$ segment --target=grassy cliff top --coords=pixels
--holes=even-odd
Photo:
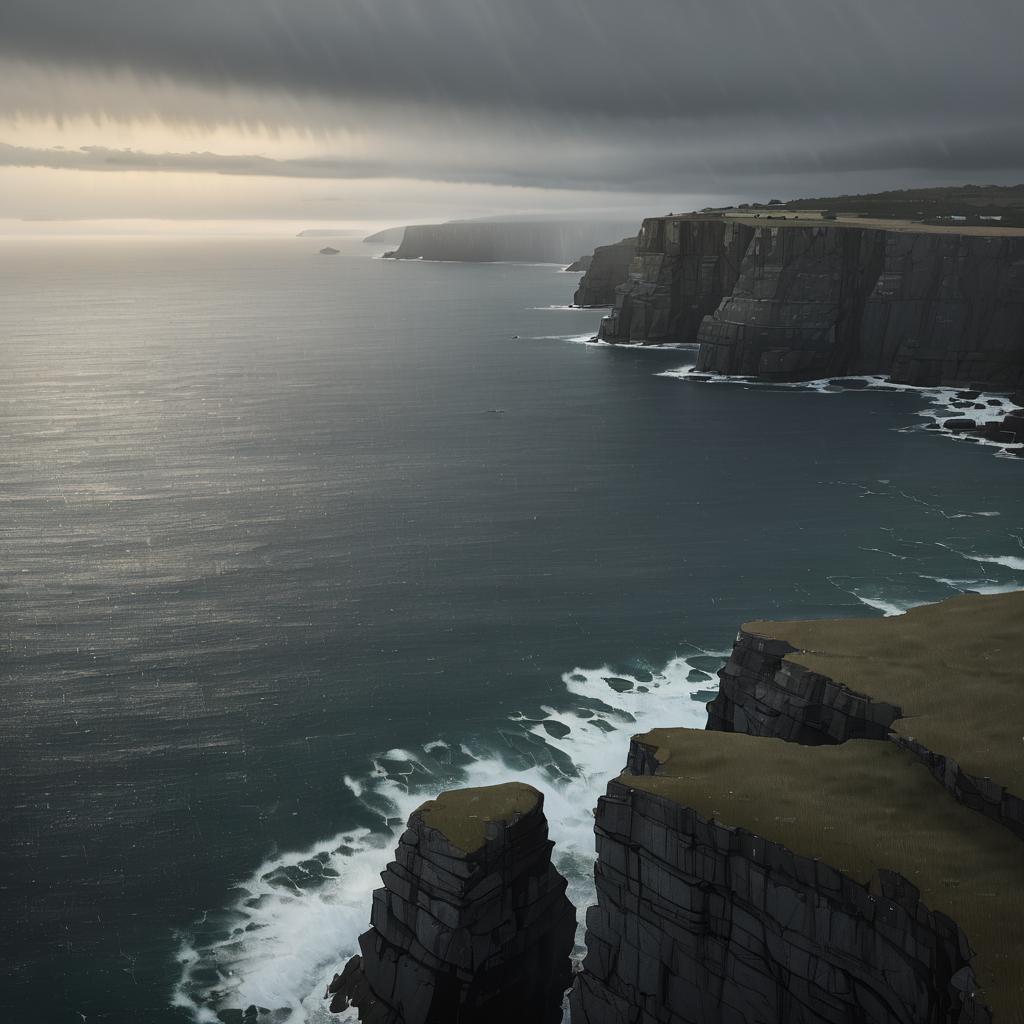
[[[830,227],[867,229],[916,234],[943,234],[963,236],[1005,237],[1024,237],[1024,225],[999,222],[927,222],[906,218],[877,216],[866,214],[839,212],[833,217],[825,218],[821,211],[789,207],[764,207],[756,210],[731,209],[710,213],[670,214],[672,220],[699,221],[718,220],[760,228]]]
[[[786,658],[841,683],[860,694],[901,706],[905,717],[893,724],[893,731],[920,741],[931,751],[954,758],[967,773],[990,778],[1017,795],[1024,795],[1024,591],[999,595],[967,595],[910,610],[904,615],[886,618],[748,623],[742,629],[755,635],[783,639],[799,650]]]
[[[946,913],[963,928],[977,954],[973,966],[998,1022],[1024,1022],[1024,862],[1019,841],[1009,831],[953,800],[912,755],[887,742],[856,740],[837,746],[807,747],[778,740],[737,734],[681,729],[656,729],[637,740],[656,748],[664,776],[621,776],[619,781],[632,788],[662,795],[724,825],[741,827],[803,856],[815,857],[865,885],[878,868],[897,871],[917,886],[928,909]]]
[[[441,832],[452,845],[467,853],[471,853],[483,846],[486,838],[485,827],[488,822],[508,822],[515,816],[524,814],[536,808],[542,800],[542,794],[530,785],[514,782],[493,786],[450,790],[423,804],[413,813],[419,815],[424,824]]]

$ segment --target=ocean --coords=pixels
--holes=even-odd
[[[0,724],[0,1018],[15,1022],[212,1022],[255,1004],[297,1024],[324,1020],[323,990],[368,924],[371,891],[410,810],[443,787],[524,778],[543,789],[558,859],[578,908],[591,900],[592,805],[624,763],[629,735],[658,723],[700,726],[737,626],[747,618],[889,615],[963,591],[1024,587],[1024,493],[1021,462],[924,429],[951,395],[918,390],[784,387],[679,379],[693,352],[588,345],[601,311],[567,309],[577,278],[551,266],[380,261],[373,246],[342,239],[338,257],[319,257],[317,239],[77,239],[0,241],[0,632],[3,697]]]

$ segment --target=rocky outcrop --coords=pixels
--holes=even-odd
[[[573,297],[573,305],[581,307],[593,307],[610,306],[614,303],[617,288],[626,281],[636,249],[637,238],[625,238],[611,245],[597,247],[590,258],[583,277]]]
[[[738,634],[728,661],[719,672],[720,689],[708,706],[708,729],[779,738],[808,745],[842,743],[852,738],[888,739],[891,724],[902,714],[900,708],[852,691],[841,683],[787,660],[785,656],[798,650],[784,639],[762,636],[743,628]]]
[[[969,595],[911,610],[902,616],[879,619],[744,624],[727,663],[719,673],[720,691],[708,706],[708,729],[774,737],[809,745],[836,744],[859,738],[890,740],[914,754],[955,798],[1024,838],[1024,766],[1019,755],[1020,730],[1008,723],[1024,721],[1024,681],[1015,654],[1024,624],[1024,591],[999,595]]]
[[[843,224],[755,223],[751,220],[686,215],[644,220],[630,279],[619,288],[614,311],[603,321],[600,337],[612,342],[699,344],[696,370],[779,380],[813,379],[852,373],[889,375],[895,381],[917,385],[974,383],[1009,389],[1024,385],[1024,237],[865,228]]]
[[[644,774],[625,774],[609,785],[596,810],[597,905],[588,911],[584,971],[577,977],[571,997],[573,1024],[820,1024],[938,1024],[988,1021],[993,1007],[999,1020],[1018,1020],[1024,1001],[1016,987],[1014,959],[1024,953],[1024,928],[995,893],[1021,903],[1016,887],[1024,877],[1016,840],[992,824],[972,833],[971,813],[949,801],[905,753],[888,744],[854,743],[824,751],[767,739],[684,730],[658,730],[635,740],[629,764],[645,766]]]
[[[469,262],[546,262],[564,265],[582,252],[592,251],[595,247],[613,242],[628,232],[630,225],[614,222],[542,221],[533,222],[525,221],[492,222],[484,221],[454,221],[442,224],[409,226],[405,229],[399,249],[384,254],[387,258]]]
[[[552,865],[542,794],[528,785],[509,785],[449,791],[415,811],[373,898],[371,928],[359,938],[360,952],[329,985],[333,1013],[355,1005],[360,1020],[374,1024],[518,1024],[524,1021],[559,1023],[563,994],[571,979],[569,956],[575,935],[575,910],[565,895],[566,881]]]

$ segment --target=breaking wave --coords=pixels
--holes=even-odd
[[[326,1014],[323,993],[330,979],[357,950],[356,939],[368,926],[370,898],[410,813],[421,803],[451,785],[485,786],[518,778],[543,790],[557,867],[569,879],[569,897],[579,911],[577,941],[583,940],[583,909],[594,901],[592,874],[594,855],[592,809],[608,780],[622,771],[630,735],[670,721],[677,726],[704,727],[706,702],[718,688],[715,673],[728,653],[699,650],[674,660],[660,670],[619,672],[607,668],[575,670],[564,675],[550,706],[514,714],[501,725],[493,749],[474,747],[449,737],[437,739],[416,750],[393,749],[377,756],[362,777],[345,777],[346,786],[379,821],[377,828],[349,828],[311,847],[269,859],[233,890],[228,904],[205,917],[179,938],[180,977],[173,996],[174,1005],[187,1009],[195,1022],[216,1022],[218,1011],[256,1006],[273,1011],[270,1018],[302,1024],[341,1019]]]

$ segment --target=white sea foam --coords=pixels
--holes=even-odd
[[[961,553],[962,557],[978,562],[1000,565],[1015,570],[1024,571],[1024,558],[1017,556],[1009,555],[987,556],[970,555]]]
[[[584,334],[563,334],[534,336],[530,336],[525,340],[547,340],[569,342],[580,344],[588,344],[594,342],[595,335],[592,331]]]
[[[702,694],[718,685],[711,672],[726,657],[724,652],[701,652],[674,660],[659,671],[631,674],[602,669],[578,669],[564,675],[557,700],[533,713],[512,715],[503,731],[510,744],[505,752],[478,750],[437,739],[423,746],[424,755],[397,748],[377,756],[363,778],[345,777],[346,786],[380,819],[379,829],[351,828],[306,850],[288,853],[267,861],[235,889],[229,903],[182,935],[178,955],[181,973],[174,995],[174,1005],[188,1009],[195,1022],[215,1022],[217,1010],[255,1006],[291,1009],[290,1024],[328,1021],[323,995],[327,982],[355,951],[357,936],[367,928],[371,894],[412,809],[450,785],[480,786],[519,778],[543,790],[557,866],[569,880],[569,896],[579,910],[578,942],[583,938],[583,909],[594,901],[592,874],[594,855],[592,808],[608,780],[622,770],[630,734],[666,723],[701,728],[707,719]],[[514,754],[521,765],[523,749],[532,750],[533,766],[514,768],[507,762]],[[455,757],[455,749],[462,751],[459,765],[433,761],[432,752]]]
[[[960,579],[931,576],[924,576],[923,578],[935,581],[961,593],[970,592],[987,595],[1009,593],[1024,589],[1024,584],[1012,583],[1001,583],[991,580]]]
[[[900,604],[877,597],[873,597],[867,596],[856,591],[852,591],[853,595],[862,603],[866,606],[873,608],[882,612],[884,616],[889,617],[898,616],[903,614],[916,604],[911,603]]]
[[[674,351],[692,349],[696,348],[696,345],[680,343],[644,344],[636,342],[610,342],[593,337],[586,343],[596,347],[619,348],[637,351]]]
[[[843,387],[843,381],[858,382],[857,391],[889,391],[918,394],[927,400],[928,406],[916,414],[934,424],[940,424],[947,419],[965,417],[972,419],[979,425],[1001,420],[1006,414],[1021,409],[1004,394],[982,392],[974,399],[965,400],[960,398],[961,389],[949,387],[931,387],[894,383],[882,375],[862,375],[826,378],[795,382],[777,382],[742,376],[734,376],[697,371],[695,365],[687,365],[664,371],[657,375],[706,384],[728,384],[770,388],[790,389],[825,395],[846,393],[850,389]],[[955,440],[964,441],[996,449],[996,455],[1004,454],[1006,443],[981,437],[944,430],[939,435]],[[967,408],[953,404],[967,402]]]

